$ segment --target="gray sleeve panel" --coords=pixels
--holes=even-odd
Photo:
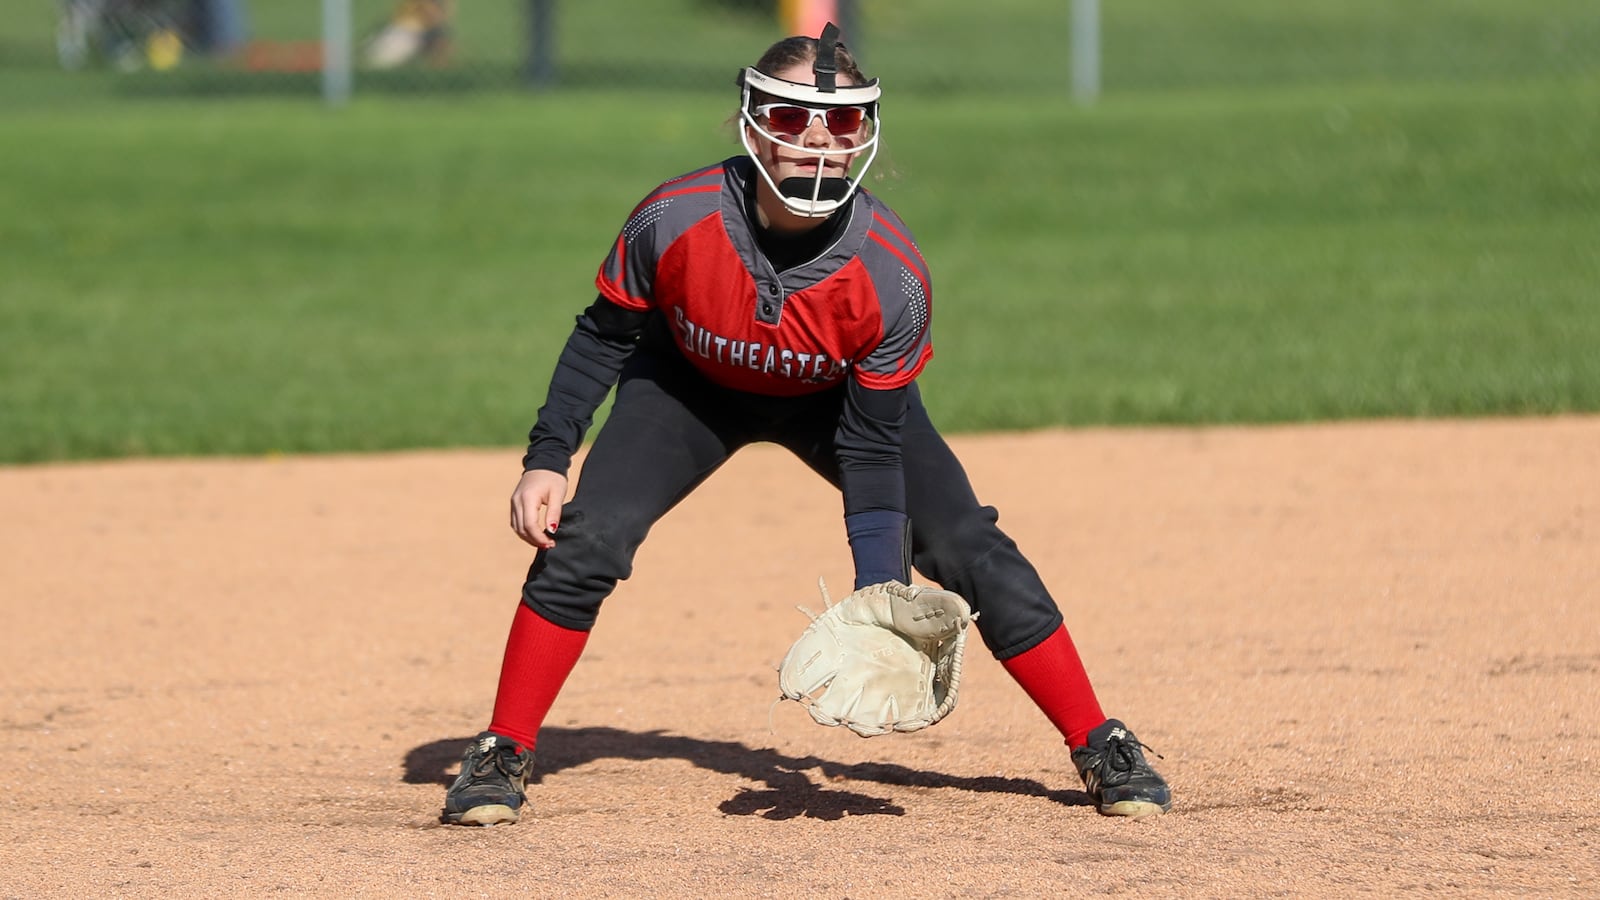
[[[903,373],[918,371],[932,353],[931,333],[932,289],[930,272],[908,228],[887,206],[868,195],[871,219],[868,236],[860,249],[860,258],[873,282],[882,311],[884,333],[881,344],[857,364],[858,371],[870,384],[877,379],[903,377]]]
[[[726,182],[724,163],[719,163],[659,185],[630,213],[597,275],[596,286],[602,295],[624,308],[645,309],[652,306],[656,266],[661,256],[672,243],[695,223],[720,210],[720,198]]]

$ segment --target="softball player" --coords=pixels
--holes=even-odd
[[[541,723],[578,659],[603,601],[630,572],[635,552],[651,526],[744,445],[763,440],[783,445],[842,492],[845,528],[859,587],[891,580],[909,582],[910,566],[969,601],[983,642],[1063,735],[1088,792],[1103,814],[1137,816],[1169,810],[1170,789],[1147,761],[1134,734],[1102,712],[1061,614],[1035,569],[997,526],[997,510],[980,504],[960,463],[929,420],[915,380],[931,357],[929,270],[903,221],[859,183],[880,147],[879,84],[865,78],[830,24],[820,37],[781,40],[739,76],[742,154],[659,185],[631,212],[597,275],[598,297],[580,317],[558,361],[510,502],[511,527],[537,550],[512,624],[489,728],[468,746],[459,775],[448,789],[443,818],[448,823],[487,825],[517,821]],[[591,446],[577,490],[567,503],[568,469],[595,411],[615,386],[613,410]]]

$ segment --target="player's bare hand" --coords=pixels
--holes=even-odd
[[[510,526],[526,542],[539,549],[549,549],[555,545],[555,538],[568,485],[568,479],[562,475],[548,470],[530,470],[523,474],[510,499]]]

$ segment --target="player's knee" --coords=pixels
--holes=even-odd
[[[608,528],[594,517],[569,513],[561,522],[554,549],[539,552],[529,570],[523,590],[523,602],[546,618],[565,627],[584,630],[592,627],[602,603],[614,590],[617,583],[631,576],[633,551],[639,544],[618,521]]]

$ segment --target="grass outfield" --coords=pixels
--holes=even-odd
[[[1600,76],[1589,70],[1452,80],[1297,82],[1127,91],[1088,111],[1055,97],[917,91],[891,101],[873,184],[909,221],[934,269],[937,357],[923,380],[936,416],[952,431],[1091,424],[1251,422],[1382,416],[1524,414],[1600,410],[1600,169]],[[337,113],[294,98],[19,101],[6,106],[0,201],[0,462],[157,454],[329,451],[517,443],[530,423],[571,318],[592,298],[592,274],[628,209],[656,181],[735,151],[725,96],[590,89],[533,95],[365,96]]]

